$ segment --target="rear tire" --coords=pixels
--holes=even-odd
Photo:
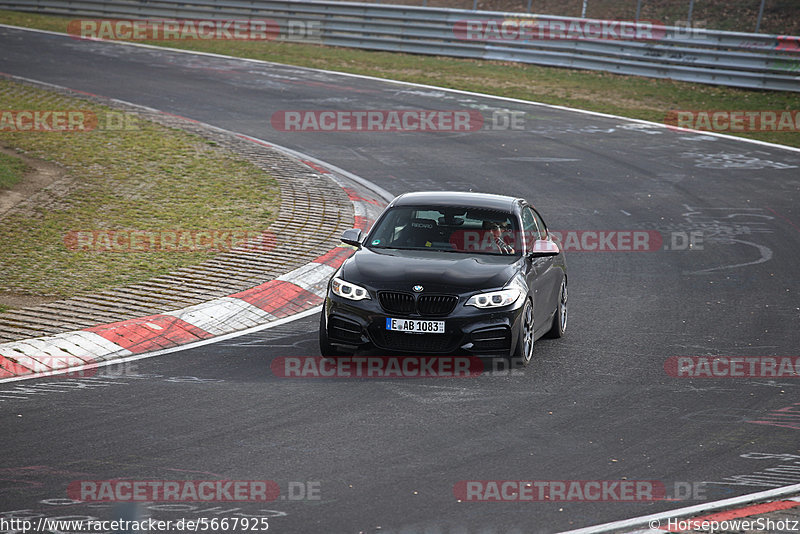
[[[567,327],[568,311],[568,307],[567,302],[568,298],[566,277],[562,282],[559,292],[559,296],[555,313],[553,317],[553,322],[551,328],[546,335],[548,338],[559,338],[564,336]]]
[[[325,317],[325,309],[323,305],[323,309],[320,315],[319,336],[319,346],[321,355],[326,358],[334,358],[338,356],[346,356],[354,354],[351,352],[344,351],[329,343]]]
[[[532,359],[534,346],[535,334],[533,310],[533,305],[530,299],[526,299],[520,322],[520,330],[517,337],[517,342],[508,360],[513,367],[515,365],[523,367],[528,365]]]

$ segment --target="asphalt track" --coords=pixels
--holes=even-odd
[[[523,196],[532,200],[554,230],[659,230],[670,249],[672,232],[702,231],[702,248],[645,252],[574,252],[569,254],[570,322],[566,338],[537,342],[533,363],[523,372],[451,380],[305,380],[276,378],[269,366],[276,357],[317,355],[315,315],[254,334],[121,366],[112,377],[75,380],[51,379],[0,386],[2,412],[0,512],[23,510],[48,516],[87,515],[110,519],[110,506],[65,502],[69,482],[84,479],[270,479],[280,484],[284,496],[271,505],[234,503],[203,505],[149,505],[138,512],[160,518],[245,514],[270,516],[270,532],[555,532],[767,489],[767,482],[746,484],[739,477],[779,466],[789,460],[749,453],[798,454],[798,429],[749,423],[799,401],[797,379],[673,379],[664,370],[665,359],[677,355],[797,356],[800,343],[797,264],[800,260],[800,153],[706,135],[672,131],[611,118],[290,67],[140,48],[2,28],[0,32],[0,71],[157,108],[294,148],[353,172],[394,193],[425,189],[470,189]],[[269,122],[273,112],[302,109],[327,110],[423,109],[525,112],[525,130],[483,130],[469,133],[289,133],[276,131]],[[647,503],[617,502],[457,503],[452,486],[463,480],[622,480],[661,480],[669,490],[677,483],[711,481],[701,499]],[[320,499],[288,500],[289,482],[311,482]],[[787,485],[799,477],[784,469],[774,485]]]

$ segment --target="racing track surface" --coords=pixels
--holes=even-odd
[[[747,423],[798,401],[798,381],[761,379],[678,379],[664,373],[664,360],[677,355],[798,355],[798,264],[800,260],[800,153],[704,135],[675,132],[616,119],[295,68],[95,42],[2,28],[0,32],[0,71],[146,105],[294,148],[358,174],[393,193],[426,189],[473,189],[528,197],[554,230],[659,230],[669,245],[671,231],[703,231],[702,250],[569,253],[570,325],[565,339],[539,341],[532,364],[522,373],[447,380],[293,380],[274,377],[269,367],[275,357],[317,355],[316,315],[255,334],[131,364],[120,377],[45,387],[56,379],[0,385],[2,413],[0,512],[25,509],[52,516],[75,514],[111,518],[108,505],[59,505],[69,482],[82,479],[271,479],[286,489],[290,480],[319,483],[321,499],[299,502],[280,500],[271,505],[221,503],[215,513],[270,515],[272,532],[554,532],[695,504],[700,501],[647,503],[458,503],[452,485],[463,480],[598,480],[641,479],[674,482],[713,481],[705,495],[712,500],[769,488],[731,484],[733,478],[782,464],[781,458],[744,458],[749,452],[798,454],[797,429]],[[467,133],[280,133],[269,124],[273,112],[295,109],[478,109],[490,118],[493,110],[525,111],[525,129]],[[156,506],[141,512],[161,519],[211,514],[187,507]]]

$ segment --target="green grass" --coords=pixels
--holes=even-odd
[[[3,109],[36,110],[90,110],[96,114],[100,127],[88,132],[0,132],[0,145],[20,149],[30,156],[55,163],[64,169],[64,175],[39,194],[35,203],[17,206],[0,221],[0,302],[4,292],[61,297],[137,282],[213,257],[217,252],[203,250],[180,252],[164,249],[140,252],[104,252],[99,249],[76,250],[67,237],[74,231],[139,230],[154,232],[178,230],[221,230],[236,229],[262,233],[276,219],[280,204],[280,192],[275,180],[253,165],[235,157],[198,136],[152,123],[130,114],[120,122],[121,112],[77,98],[70,98],[51,91],[0,79],[0,102]],[[126,123],[126,129],[111,129],[102,125]]]
[[[361,74],[567,106],[663,123],[670,110],[800,110],[800,93],[748,90],[597,72],[543,67],[522,64],[369,51],[284,42],[213,41],[170,41],[162,44],[166,46],[352,73]],[[0,22],[65,32],[69,18],[0,11]],[[752,132],[738,135],[770,142],[800,147],[800,135],[796,132]]]
[[[8,189],[23,179],[24,174],[27,169],[27,166],[21,158],[5,154],[0,152],[0,190],[4,189]]]

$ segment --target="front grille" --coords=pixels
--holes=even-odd
[[[505,326],[488,328],[475,331],[471,334],[473,344],[472,351],[504,351],[510,349],[511,341],[511,330]]]
[[[378,293],[380,303],[384,310],[390,313],[413,313],[415,310],[415,305],[414,298],[411,294],[405,293],[384,291]]]
[[[418,310],[421,315],[447,315],[451,313],[455,307],[458,301],[458,297],[447,295],[424,295],[419,297],[417,304]]]
[[[378,293],[380,303],[385,312],[392,313],[400,313],[404,314],[417,313],[424,316],[438,316],[447,315],[451,313],[458,302],[458,297],[451,295],[420,295],[415,302],[415,296],[409,293],[384,291]]]
[[[329,336],[335,339],[360,343],[362,340],[361,331],[361,327],[356,323],[336,317],[331,317],[329,323]]]
[[[452,335],[444,334],[413,334],[377,329],[373,331],[373,343],[380,348],[396,351],[415,352],[450,352],[456,348],[455,344],[457,341]]]

